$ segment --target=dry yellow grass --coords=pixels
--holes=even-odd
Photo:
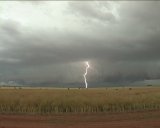
[[[12,89],[6,88],[0,89],[0,113],[41,113],[39,114],[48,113],[71,112],[115,112],[145,110],[151,110],[160,109],[160,88],[147,87],[145,88],[116,88],[88,89],[69,89],[71,90],[65,89],[30,89],[32,88],[24,89],[25,88],[19,89]]]

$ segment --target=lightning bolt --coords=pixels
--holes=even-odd
[[[88,71],[88,69],[90,66],[88,61],[85,62],[86,67],[85,72],[83,76],[84,76],[85,87],[86,87],[87,89],[88,85],[86,78]]]

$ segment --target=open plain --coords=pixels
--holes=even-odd
[[[160,128],[160,88],[156,87],[152,87],[132,88],[124,87],[122,88],[105,88],[79,89],[67,88],[63,89],[43,88],[0,88],[0,128],[58,128],[122,128]]]

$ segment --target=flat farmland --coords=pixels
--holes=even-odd
[[[43,114],[66,113],[98,113],[103,112],[101,113],[108,112],[131,112],[135,111],[154,110],[160,110],[160,88],[155,87],[145,87],[143,88],[108,88],[76,89],[48,89],[44,88],[42,89],[28,88],[12,89],[4,88],[0,89],[0,113],[4,113],[35,114]]]
[[[160,128],[160,88],[154,87],[145,87],[143,88],[109,88],[75,89],[67,89],[43,88],[39,89],[35,88],[0,88],[0,128],[39,128],[103,128]]]

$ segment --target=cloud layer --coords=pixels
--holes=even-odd
[[[92,83],[115,82],[133,82],[141,80],[156,79],[160,78],[159,69],[160,71],[160,39],[159,35],[160,31],[160,2],[155,1],[151,2],[148,1],[144,2],[100,2],[96,1],[90,2],[53,2],[47,2],[39,3],[26,2],[25,4],[22,2],[1,2],[0,7],[2,10],[2,15],[0,15],[0,71],[1,69],[0,78],[1,81],[8,81],[6,80],[19,81],[44,82],[48,81],[55,83],[83,83],[84,61],[89,60],[91,67],[88,77],[88,81]],[[32,12],[29,16],[28,12]]]

